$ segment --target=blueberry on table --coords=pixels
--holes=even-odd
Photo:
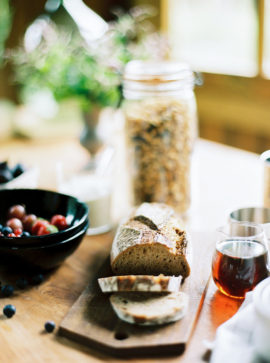
[[[16,285],[19,289],[23,289],[27,287],[28,285],[28,280],[24,278],[20,278],[16,281]]]
[[[4,170],[8,169],[8,165],[7,161],[2,161],[4,162],[0,162],[0,170]]]
[[[53,331],[55,328],[55,323],[52,321],[47,321],[44,325],[45,330],[49,333],[53,332]]]
[[[43,282],[44,280],[44,276],[42,274],[38,274],[32,277],[32,283],[35,285],[37,285]]]
[[[7,169],[5,170],[0,170],[0,183],[6,183],[12,180],[13,178],[13,176],[11,172]]]
[[[13,294],[14,290],[13,286],[11,285],[4,285],[3,287],[2,285],[1,292],[4,297],[9,297]]]
[[[4,236],[8,236],[10,233],[14,233],[13,232],[12,228],[11,228],[7,226],[6,226],[2,228],[2,231],[1,231]]]
[[[30,237],[31,235],[29,232],[25,231],[23,231],[21,235],[21,237]]]
[[[3,312],[6,317],[10,318],[16,313],[16,309],[14,305],[9,304],[7,305],[3,308]]]
[[[16,177],[17,177],[22,174],[25,170],[22,164],[18,163],[19,164],[16,164],[12,171],[14,179]]]

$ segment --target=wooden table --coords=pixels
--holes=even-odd
[[[0,298],[0,309],[10,302],[17,307],[17,314],[11,319],[7,319],[0,314],[0,362],[84,362],[117,361],[117,359],[73,342],[65,338],[58,336],[57,332],[52,334],[45,333],[43,327],[45,321],[53,319],[58,327],[66,313],[88,283],[89,273],[97,268],[103,257],[108,253],[113,236],[113,232],[98,236],[85,237],[77,251],[60,267],[46,276],[45,282],[40,285],[16,292],[11,298]],[[194,230],[205,231],[214,231],[216,227],[226,222],[229,211],[239,207],[260,205],[262,201],[262,169],[257,155],[199,139],[194,152],[192,178],[192,205],[188,217],[188,226]],[[54,188],[54,163],[59,160],[74,171],[85,164],[88,156],[75,140],[59,141],[47,143],[10,141],[0,145],[0,160],[7,158],[12,162],[22,161],[41,166],[40,186],[46,188]],[[217,327],[233,315],[237,310],[240,303],[221,295],[211,280],[208,287],[204,303],[191,339],[184,354],[176,357],[165,357],[153,359],[130,359],[130,361],[151,362],[201,362],[208,358],[204,341],[213,339]],[[0,278],[3,283],[14,283],[18,275],[11,269],[8,273],[2,269]],[[201,246],[202,250],[209,247]]]

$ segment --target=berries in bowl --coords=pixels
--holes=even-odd
[[[23,237],[40,236],[58,232],[67,229],[69,225],[65,216],[58,214],[53,215],[49,220],[41,217],[34,214],[28,214],[25,205],[15,205],[10,207],[7,213],[7,219],[4,226],[0,224],[0,237],[16,237],[20,238]]]
[[[88,209],[86,205],[74,197],[56,192],[36,189],[16,189],[10,190],[0,190],[0,223],[1,227],[0,236],[0,259],[3,257],[10,261],[15,257],[28,264],[45,269],[54,267],[60,263],[77,248],[88,227]]]

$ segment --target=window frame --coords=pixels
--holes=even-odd
[[[255,0],[256,4],[258,27],[257,56],[257,64],[258,74],[254,77],[246,77],[234,75],[229,75],[206,72],[202,72],[204,83],[203,87],[197,88],[196,91],[200,124],[200,136],[223,143],[261,153],[264,149],[270,149],[270,79],[265,78],[263,70],[264,38],[264,18],[265,0]],[[169,10],[169,0],[159,0],[160,20],[160,28],[163,33],[168,34]]]

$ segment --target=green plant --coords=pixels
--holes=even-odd
[[[119,97],[119,92],[117,86],[119,82],[117,75],[113,70],[97,62],[96,58],[90,51],[86,49],[82,39],[78,38],[76,40],[73,38],[61,33],[55,33],[53,39],[43,39],[37,48],[30,52],[26,52],[21,49],[13,54],[13,59],[15,66],[15,73],[16,81],[22,86],[23,96],[35,92],[41,89],[46,89],[51,91],[57,101],[72,97],[78,98],[82,107],[86,109],[95,104],[101,106],[105,106],[117,104]]]
[[[10,7],[9,0],[1,0],[0,3],[0,66],[3,61],[4,52],[6,39],[7,39],[10,32],[12,21],[12,15]]]
[[[152,15],[152,11],[146,8],[133,8],[129,13],[122,13],[118,11],[116,21],[111,23],[108,31],[102,39],[91,46],[87,45],[79,34],[74,35],[65,30],[59,30],[56,25],[44,17],[41,21],[46,22],[39,45],[28,51],[23,46],[10,54],[15,67],[15,80],[21,87],[23,96],[41,89],[46,89],[51,91],[57,101],[72,97],[79,99],[82,109],[87,110],[93,106],[105,107],[106,106],[118,106],[121,96],[121,76],[125,64],[133,58],[146,58],[153,54],[153,46],[151,47],[151,39],[154,33],[147,19]],[[155,49],[157,44],[153,44]]]

